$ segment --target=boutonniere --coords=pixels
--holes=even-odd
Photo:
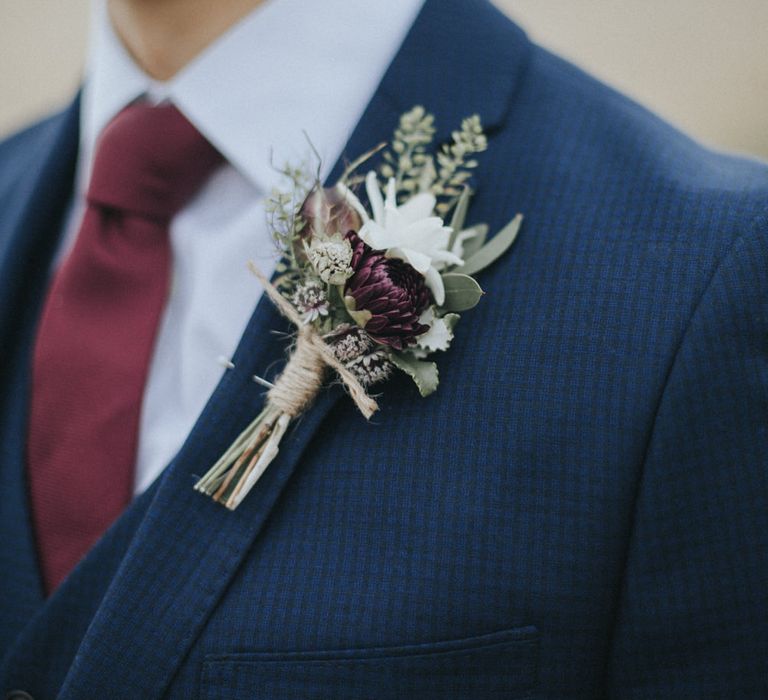
[[[468,181],[487,142],[478,115],[466,118],[449,142],[434,153],[431,148],[435,132],[433,116],[418,106],[402,116],[390,146],[382,145],[352,162],[334,187],[324,188],[303,169],[286,168],[284,172],[291,182],[291,191],[272,193],[268,208],[271,229],[284,257],[272,284],[251,263],[251,269],[262,283],[270,300],[297,327],[287,364],[273,384],[259,379],[269,389],[263,410],[194,487],[231,509],[236,508],[273,460],[290,423],[307,409],[323,386],[328,370],[334,371],[363,415],[369,419],[379,407],[368,390],[398,370],[412,377],[422,397],[436,391],[440,377],[432,355],[449,349],[460,314],[476,306],[484,293],[473,276],[496,260],[513,244],[523,219],[520,214],[486,243],[488,227],[483,224],[465,225],[471,194]],[[379,168],[359,176],[361,166],[382,150]],[[357,187],[364,184],[367,206],[354,194]]]

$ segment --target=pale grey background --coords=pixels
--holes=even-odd
[[[521,24],[535,40],[553,49],[637,99],[703,141],[720,148],[768,157],[768,0],[540,0],[497,0],[497,4]],[[30,120],[66,102],[79,83],[86,44],[89,0],[0,0],[0,135],[7,134]]]

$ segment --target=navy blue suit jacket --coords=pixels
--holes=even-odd
[[[442,137],[465,115],[478,112],[489,129],[490,146],[477,173],[471,219],[499,228],[520,210],[527,218],[512,252],[480,276],[488,295],[458,326],[454,348],[440,359],[441,389],[422,401],[404,376],[383,387],[380,414],[368,425],[339,388],[328,389],[285,439],[282,451],[241,507],[232,513],[192,490],[193,483],[258,411],[264,395],[249,377],[279,372],[286,344],[270,330],[288,330],[268,301],[259,302],[237,351],[234,370],[224,376],[181,451],[150,490],[138,498],[48,601],[42,595],[26,496],[24,448],[30,349],[50,261],[72,186],[78,139],[78,103],[0,144],[0,458],[0,689],[23,688],[36,698],[675,698],[767,698],[768,688],[768,171],[765,165],[708,151],[625,98],[540,48],[483,0],[429,0],[346,146],[353,157],[389,136],[400,112],[421,103],[436,114]]]

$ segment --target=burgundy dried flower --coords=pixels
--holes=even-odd
[[[345,301],[352,317],[376,341],[400,350],[414,343],[417,336],[427,331],[430,327],[419,322],[420,315],[432,302],[431,295],[421,274],[403,260],[385,257],[384,251],[374,250],[366,244],[352,231],[347,234],[353,249],[351,265],[354,272],[345,285]]]

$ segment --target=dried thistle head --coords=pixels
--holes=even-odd
[[[353,273],[353,269],[350,264],[352,260],[353,252],[352,247],[348,239],[338,232],[328,237],[313,236],[309,245],[304,243],[306,253],[309,260],[321,280],[327,284],[342,285]]]

